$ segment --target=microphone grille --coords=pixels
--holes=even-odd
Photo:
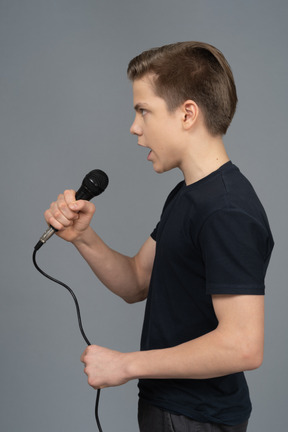
[[[94,192],[96,197],[96,195],[101,193],[105,190],[108,185],[109,181],[107,174],[103,171],[99,169],[95,169],[88,173],[85,177],[83,181],[84,186],[93,193]]]
[[[107,187],[109,182],[108,177],[103,171],[97,169],[88,173],[84,178],[81,186],[76,193],[76,200],[84,199],[85,200],[90,200],[95,197],[101,194]]]

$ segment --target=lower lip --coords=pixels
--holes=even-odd
[[[151,149],[147,157],[148,162],[150,159],[151,161],[150,157],[152,153],[152,151]]]

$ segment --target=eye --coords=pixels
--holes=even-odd
[[[139,111],[142,117],[143,117],[147,114],[147,110],[143,108],[139,108]]]

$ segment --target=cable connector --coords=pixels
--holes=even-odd
[[[35,250],[39,250],[42,245],[46,243],[55,232],[57,232],[57,230],[51,226],[49,226],[43,234],[34,248]]]

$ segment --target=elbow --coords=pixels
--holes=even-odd
[[[251,356],[248,363],[246,371],[247,370],[254,370],[260,368],[263,362],[263,355],[259,354],[257,355]]]
[[[134,292],[133,294],[128,296],[124,296],[122,297],[124,301],[128,304],[134,304],[146,300],[147,296],[147,290],[142,290],[138,292],[135,294]]]
[[[254,348],[247,348],[242,350],[242,354],[243,370],[248,370],[246,371],[258,369],[262,364],[263,363],[264,351],[262,346]]]
[[[137,298],[133,297],[123,297],[123,301],[124,299],[125,303],[130,304],[134,304],[142,300],[137,300]]]

